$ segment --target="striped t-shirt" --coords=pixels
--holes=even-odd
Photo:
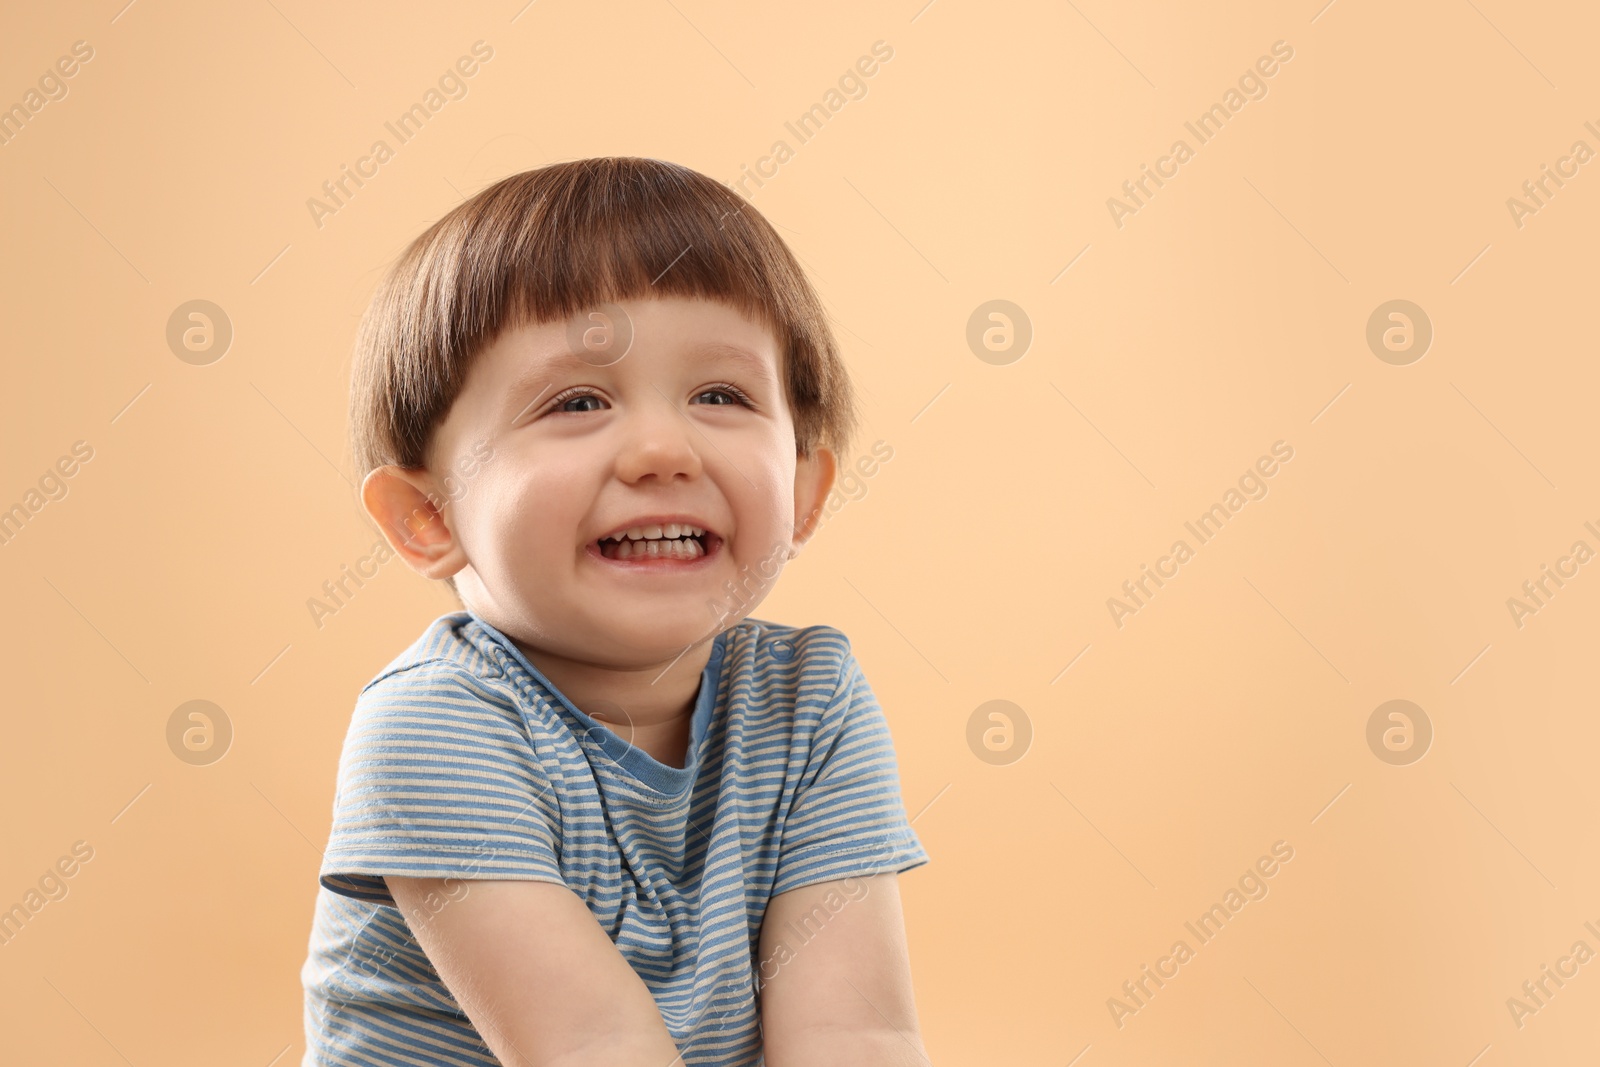
[[[565,884],[578,895],[649,989],[686,1065],[761,1065],[758,989],[778,965],[758,958],[762,919],[772,895],[813,883],[917,867],[929,861],[907,818],[887,722],[842,632],[825,624],[801,628],[748,618],[715,637],[695,702],[685,767],[664,765],[570,703],[506,636],[469,611],[443,615],[361,691],[344,744],[308,954],[301,973],[307,1050],[302,1065],[496,1065],[496,1059],[431,965],[388,892],[382,875],[539,880]]]

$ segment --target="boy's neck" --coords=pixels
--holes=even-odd
[[[530,662],[576,707],[665,766],[684,766],[694,710],[699,697],[701,677],[710,658],[713,642],[708,640],[682,654],[673,662],[635,670],[616,670],[551,654],[512,638]]]

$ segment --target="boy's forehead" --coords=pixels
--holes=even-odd
[[[780,362],[778,340],[767,326],[741,316],[737,323],[729,318],[731,310],[708,323],[702,315],[691,321],[659,321],[646,314],[618,315],[614,304],[610,313],[602,317],[581,314],[570,319],[523,326],[506,332],[493,344],[501,377],[515,385],[576,371],[593,370],[629,371],[663,359],[694,366],[709,364],[725,365],[754,378],[776,381]],[[588,334],[590,330],[598,331],[599,343]]]
[[[733,365],[751,374],[770,378],[774,370],[772,345],[756,346],[766,352],[753,350],[750,346],[724,340],[687,340],[673,345],[668,349],[635,343],[623,357],[610,361],[574,351],[570,345],[558,344],[524,350],[514,355],[513,362],[518,377],[591,369],[628,369],[629,360],[634,368],[651,359],[671,355],[689,364],[722,363]]]

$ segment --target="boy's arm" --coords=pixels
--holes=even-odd
[[[390,877],[385,879],[395,901],[435,970],[504,1067],[669,1067],[682,1061],[649,991],[576,894],[567,886],[547,881]]]
[[[912,988],[909,958],[896,873],[888,873],[816,883],[774,895],[769,902],[760,933],[761,1016],[765,1062],[770,1067],[929,1067],[919,1028]]]

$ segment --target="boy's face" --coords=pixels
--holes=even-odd
[[[404,513],[431,491],[445,512],[399,548],[417,570],[437,579],[453,574],[466,605],[520,641],[568,658],[617,664],[664,662],[750,613],[812,526],[801,521],[820,509],[833,480],[834,456],[823,448],[813,457],[798,458],[777,340],[764,325],[719,302],[671,298],[623,303],[611,348],[583,348],[583,328],[604,320],[552,323],[506,331],[481,353],[431,445],[427,472],[406,472],[365,493],[370,510]],[[697,544],[660,542],[653,557],[637,542],[625,558],[601,539],[665,516],[683,516],[707,533]],[[632,341],[618,358],[619,342],[631,324]]]

